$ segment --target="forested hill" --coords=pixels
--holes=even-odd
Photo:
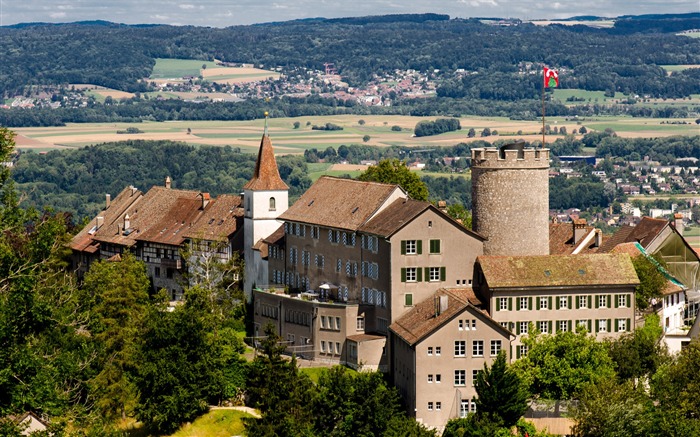
[[[402,69],[451,72],[461,69],[475,73],[470,79],[505,84],[519,80],[519,70],[526,63],[544,63],[567,71],[566,87],[594,90],[619,89],[654,94],[664,97],[679,97],[700,92],[699,69],[686,70],[667,76],[660,65],[700,64],[700,40],[668,33],[691,28],[700,28],[698,13],[680,17],[619,20],[613,29],[596,29],[584,26],[537,26],[530,24],[503,27],[484,24],[477,20],[447,19],[440,15],[370,17],[338,20],[319,19],[226,28],[222,29],[186,26],[130,26],[99,22],[58,25],[40,24],[0,28],[0,95],[21,95],[26,85],[41,84],[90,83],[128,91],[145,91],[149,85],[141,79],[150,76],[156,58],[180,58],[250,63],[267,67],[281,67],[286,71],[298,68],[322,69],[325,62],[334,62],[340,73],[350,85],[362,84],[375,74]],[[461,88],[473,86],[472,82],[449,87],[444,94],[459,96]],[[519,84],[527,95],[509,97],[526,98],[536,90],[536,84]]]

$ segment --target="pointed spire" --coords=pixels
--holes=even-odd
[[[265,118],[264,127],[264,131],[263,135],[266,136],[268,136],[268,122],[269,114],[266,110],[264,113]]]
[[[265,130],[262,137],[253,177],[243,188],[253,190],[288,190],[288,187],[280,177],[278,168],[274,154],[273,147],[267,131],[267,113],[266,111]]]

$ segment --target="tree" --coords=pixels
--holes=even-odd
[[[428,199],[428,191],[426,186],[417,175],[409,170],[405,163],[397,159],[381,160],[376,166],[371,166],[357,177],[359,181],[372,181],[400,185],[408,194],[413,199],[425,201]]]
[[[668,280],[659,268],[664,268],[664,261],[658,256],[652,256],[650,260],[644,254],[633,257],[632,262],[641,283],[635,288],[635,297],[637,308],[642,309],[647,309],[652,298],[661,298],[663,289],[667,286]]]
[[[299,128],[301,124],[299,121],[295,121],[293,124],[293,128],[295,129],[299,129]]]
[[[475,130],[474,128],[470,128],[468,131],[467,136],[469,138],[474,138],[476,134]]]
[[[458,221],[465,227],[472,230],[472,215],[470,211],[465,208],[462,204],[453,204],[448,206],[447,210],[447,214],[454,219]]]
[[[395,125],[394,124],[391,128],[392,131],[401,132],[402,130],[401,126]]]
[[[478,373],[475,383],[475,389],[477,393],[476,404],[477,415],[489,415],[498,416],[505,427],[509,428],[515,425],[527,409],[529,395],[517,373],[507,367],[505,353],[501,352],[489,369],[485,363],[483,371]]]
[[[371,139],[370,135],[364,135],[362,139],[364,141],[362,142],[367,142]]]
[[[144,263],[137,260],[133,254],[125,252],[119,261],[100,261],[92,264],[84,279],[84,292],[93,298],[96,317],[95,325],[91,330],[101,346],[100,371],[91,381],[92,391],[96,399],[96,405],[100,412],[110,421],[126,417],[127,409],[132,408],[136,397],[135,389],[128,376],[128,371],[134,364],[134,346],[140,334],[141,319],[149,302],[148,292],[149,280]]]
[[[364,126],[365,124],[366,123],[364,119],[360,119],[359,121],[358,119],[358,123],[360,126]]]
[[[486,137],[491,136],[491,132],[490,128],[487,127],[482,130],[481,135],[482,137]]]
[[[644,325],[633,332],[623,335],[618,339],[608,343],[610,356],[615,363],[618,377],[623,380],[633,380],[654,375],[661,366],[670,358],[662,340],[663,332],[658,314],[651,314],[644,317]]]
[[[527,382],[530,392],[535,395],[554,400],[565,400],[572,399],[587,386],[615,375],[614,365],[608,354],[606,345],[597,341],[594,337],[587,334],[584,329],[577,332],[558,332],[554,335],[528,335],[522,341],[528,348],[528,355],[515,362],[514,367],[523,380]]]

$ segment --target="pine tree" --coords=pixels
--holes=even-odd
[[[475,401],[478,416],[496,416],[501,418],[505,427],[513,427],[524,413],[528,406],[528,400],[529,394],[524,387],[520,378],[513,370],[507,368],[505,354],[501,352],[493,363],[490,369],[484,364],[484,370],[478,373],[475,386],[478,397]]]

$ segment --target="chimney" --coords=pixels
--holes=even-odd
[[[132,196],[136,194],[138,190],[137,188],[132,185],[129,187],[131,191],[131,194]]]
[[[104,222],[104,217],[102,216],[97,216],[96,221],[96,228],[99,229],[103,226]]]
[[[106,194],[106,205],[105,209],[109,208],[111,204],[111,196],[110,194]]]
[[[586,233],[586,225],[587,223],[585,219],[572,219],[573,227],[573,240],[574,244],[580,240]]]
[[[683,236],[684,228],[683,219],[683,215],[679,213],[675,213],[677,214],[674,214],[674,223],[673,223],[676,230],[680,236]]]
[[[440,303],[440,311],[441,313],[447,310],[448,308],[448,296],[446,295],[441,295],[439,305]]]
[[[205,209],[205,208],[208,204],[210,200],[210,194],[208,193],[199,193],[198,197],[202,198],[201,199],[201,205],[200,209]]]
[[[447,211],[447,207],[446,202],[447,201],[441,200],[439,201],[438,202],[438,208],[441,212],[446,213]]]
[[[602,244],[602,232],[600,229],[596,229],[595,232],[595,240],[594,247],[600,247]]]
[[[165,183],[165,188],[167,189],[171,189],[171,185],[172,181],[170,177],[171,176],[166,176]]]
[[[124,230],[126,230],[130,228],[130,218],[128,214],[126,214],[124,218]]]

